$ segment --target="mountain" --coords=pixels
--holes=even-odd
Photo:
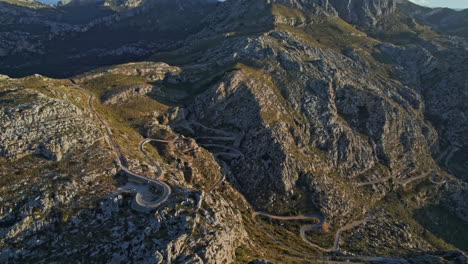
[[[440,32],[444,34],[460,36],[460,37],[468,38],[468,30],[467,26],[468,20],[468,9],[455,10],[447,8],[427,8],[416,5],[408,1],[402,1],[400,5],[407,13],[416,18],[419,22],[429,26],[435,30]]]
[[[1,189],[0,232],[1,263],[60,263],[73,258],[76,262],[135,263],[466,263],[468,195],[466,170],[467,90],[468,45],[458,13],[424,8],[405,1],[273,0],[185,1],[149,0],[142,2],[93,3],[98,12],[78,22],[66,14],[80,14],[87,3],[75,2],[43,10],[2,3],[3,16],[4,34],[12,40],[1,42],[4,60],[0,61],[0,138]],[[17,49],[20,40],[33,48]],[[28,14],[27,19],[18,19],[18,14]]]
[[[2,53],[4,58],[0,64],[4,72],[14,76],[22,76],[36,72],[40,64],[41,68],[39,73],[62,77],[102,66],[146,57],[156,50],[166,50],[181,45],[183,40],[192,33],[198,31],[202,26],[199,21],[217,4],[212,1],[201,0],[191,1],[151,1],[140,7],[131,9],[125,12],[117,12],[99,2],[92,2],[72,3],[55,8],[51,14],[44,15],[42,10],[37,11],[26,8],[12,7],[4,8],[6,13],[16,12],[15,17],[22,13],[29,14],[25,20],[20,19],[21,31],[8,28],[19,25],[8,20],[3,22],[8,29],[6,34],[14,40],[1,43]],[[30,49],[17,51],[17,44],[25,45]],[[182,19],[174,20],[172,15],[177,12]],[[36,28],[41,25],[41,29]]]

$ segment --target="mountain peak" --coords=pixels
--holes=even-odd
[[[311,12],[320,15],[339,16],[348,22],[358,26],[367,27],[375,26],[382,17],[383,17],[396,11],[396,0],[264,0],[268,3],[274,3],[301,10],[302,11]]]

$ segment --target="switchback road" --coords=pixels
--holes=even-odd
[[[339,243],[342,233],[346,231],[356,227],[364,224],[371,220],[371,216],[363,220],[353,222],[339,229],[336,234],[333,246],[330,248],[325,248],[309,240],[306,235],[306,232],[320,229],[325,224],[326,220],[321,214],[316,213],[307,215],[293,216],[278,216],[263,212],[255,212],[252,214],[252,218],[255,223],[261,226],[256,220],[256,216],[264,216],[273,219],[285,221],[298,220],[307,220],[316,219],[320,222],[317,224],[309,225],[305,225],[301,227],[300,231],[300,235],[303,241],[305,241],[308,245],[321,251],[328,252],[339,251]],[[262,227],[264,231],[269,233],[266,229]],[[273,236],[271,233],[268,235]],[[276,242],[278,240],[275,238]]]
[[[150,178],[147,177],[132,171],[129,169],[125,157],[121,153],[119,147],[116,143],[114,139],[109,125],[102,119],[93,106],[94,94],[88,90],[78,85],[72,80],[71,80],[74,85],[73,87],[80,90],[85,92],[89,97],[88,102],[88,106],[93,115],[98,119],[101,124],[105,129],[107,138],[116,156],[119,167],[130,177],[137,180],[145,182],[155,187],[159,188],[163,192],[160,198],[154,201],[144,201],[142,192],[137,192],[135,199],[136,203],[139,205],[149,209],[153,209],[158,207],[165,202],[166,202],[171,193],[171,188],[167,184],[156,179]],[[164,140],[158,139],[149,139],[143,140],[140,144],[140,149],[143,153],[150,161],[154,165],[158,168],[158,178],[162,175],[162,171],[159,165],[148,155],[143,151],[143,147],[147,142],[152,141],[157,141],[164,142]]]

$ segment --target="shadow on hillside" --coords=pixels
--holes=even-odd
[[[5,74],[15,78],[28,76],[36,73],[53,78],[68,78],[101,67],[130,62],[143,61],[155,53],[174,49],[180,47],[186,38],[198,32],[204,28],[202,21],[208,11],[213,8],[214,4],[209,4],[207,10],[203,7],[185,10],[176,20],[171,14],[175,12],[181,12],[176,5],[170,6],[163,12],[156,12],[162,9],[158,6],[130,10],[115,16],[108,16],[114,13],[107,10],[101,10],[99,6],[91,5],[91,8],[81,7],[60,7],[50,14],[40,16],[44,20],[26,20],[19,23],[15,17],[10,18],[11,24],[0,25],[0,31],[11,33],[16,32],[13,36],[12,40],[2,47],[0,65],[0,74]],[[70,24],[65,26],[66,30],[58,34],[51,34],[51,28],[60,28],[64,25],[48,27],[49,21]],[[25,7],[7,5],[7,7],[20,10],[20,14],[26,13],[39,14]],[[31,47],[14,54],[13,50],[23,46]],[[75,28],[67,28],[71,25],[82,25]],[[19,32],[14,27],[22,27]],[[15,36],[17,32],[21,37]],[[41,29],[37,30],[38,25]]]
[[[227,75],[204,91],[201,96],[195,98],[188,108],[189,112],[188,118],[189,122],[197,122],[204,125],[192,126],[187,130],[187,123],[182,127],[178,124],[172,126],[174,130],[192,138],[221,137],[226,137],[230,135],[243,135],[238,147],[231,142],[224,144],[228,147],[237,148],[243,155],[239,157],[233,158],[219,156],[220,164],[225,163],[230,167],[226,177],[232,185],[241,192],[256,209],[261,210],[279,211],[283,202],[293,203],[297,201],[288,201],[272,200],[272,197],[287,196],[286,187],[283,181],[286,161],[286,156],[281,145],[276,141],[270,128],[265,127],[264,120],[261,107],[257,97],[252,91],[248,84],[241,84],[237,87],[232,87],[231,79],[232,75]],[[220,148],[210,146],[206,147],[215,157],[220,152]],[[227,95],[218,97],[217,93],[221,86],[225,87]],[[209,101],[205,101],[206,98],[214,98]],[[204,144],[198,141],[201,146]],[[218,141],[217,144],[223,144]]]
[[[468,227],[465,222],[455,215],[450,211],[442,205],[431,205],[415,210],[415,218],[421,225],[432,233],[446,242],[455,246],[467,252],[468,248],[468,237],[465,235],[468,234]]]

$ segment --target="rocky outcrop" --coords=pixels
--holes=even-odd
[[[113,162],[113,154],[105,147],[99,130],[94,126],[92,117],[83,105],[89,98],[80,96],[80,91],[64,86],[64,82],[36,76],[23,79],[11,79],[5,76],[0,83],[0,97],[2,109],[2,150],[8,150],[0,160],[2,168],[0,176],[7,181],[11,179],[13,184],[0,186],[0,191],[2,206],[0,210],[0,262],[5,263],[16,263],[31,259],[35,262],[48,261],[58,261],[64,258],[73,258],[81,262],[94,261],[97,254],[108,263],[125,263],[129,261],[144,263],[232,263],[235,258],[236,250],[247,238],[242,215],[247,203],[236,191],[228,186],[223,192],[235,198],[236,204],[220,195],[183,187],[183,178],[176,179],[183,171],[177,166],[167,173],[174,190],[169,200],[153,214],[133,210],[133,198],[126,193],[113,193],[120,182],[126,182],[124,173],[118,173]],[[193,166],[201,162],[205,164],[216,164],[211,155],[192,154],[198,151],[198,147],[194,141],[187,140],[174,147],[194,157]],[[9,144],[13,141],[22,147],[44,139],[53,160],[46,160],[34,155],[28,158],[20,158],[35,153]],[[131,166],[136,167],[154,171],[154,167],[135,160]],[[219,167],[212,166],[211,174],[220,174]],[[23,138],[11,138],[17,132],[22,132]],[[35,129],[27,129],[36,122],[41,122]],[[26,248],[18,247],[17,242],[29,246]],[[78,241],[78,237],[87,241],[86,245]],[[149,188],[148,192],[154,192],[158,195],[157,191]],[[69,144],[67,148],[56,144]],[[166,163],[164,167],[173,167]]]
[[[387,173],[396,172],[414,164],[425,168],[430,163],[431,149],[437,149],[436,130],[421,117],[423,113],[423,98],[420,94],[402,85],[383,82],[374,72],[365,70],[360,62],[332,51],[315,47],[292,36],[286,32],[278,31],[255,38],[233,42],[227,41],[223,43],[223,51],[214,49],[212,55],[207,54],[207,58],[230,58],[229,50],[238,50],[240,43],[245,43],[244,49],[236,54],[237,58],[249,58],[265,70],[257,70],[240,65],[235,72],[227,75],[198,97],[189,109],[194,119],[214,127],[226,129],[234,133],[243,132],[244,137],[239,150],[246,156],[230,163],[240,185],[239,189],[259,207],[277,210],[275,203],[298,195],[304,187],[314,196],[310,202],[320,204],[320,209],[330,217],[350,214],[358,204],[352,197],[354,191],[345,191],[345,187],[336,188],[342,180],[353,178],[383,165],[388,168]],[[342,175],[341,179],[331,176],[335,173]],[[276,41],[283,43],[286,47],[278,46]]]
[[[350,23],[366,28],[370,28],[376,26],[381,19],[395,12],[397,0],[330,0],[330,2],[338,12],[340,17]]]
[[[427,46],[427,48],[416,46],[398,46],[386,44],[379,47],[382,51],[395,59],[398,66],[394,68],[398,75],[406,84],[415,88],[420,92],[425,101],[425,113],[438,130],[440,138],[455,147],[466,147],[466,142],[463,135],[466,127],[468,112],[461,107],[464,103],[466,86],[463,73],[466,63],[466,57],[460,57],[456,55],[464,50],[468,49],[466,42],[455,40],[452,45],[454,45],[453,49],[450,53],[440,46]],[[443,97],[439,96],[442,94],[446,95]]]
[[[40,248],[40,250],[19,249],[12,245],[8,244],[1,249],[2,263],[14,263],[25,258],[57,260],[67,256],[82,261],[91,260],[99,252],[100,256],[108,262],[115,263],[125,263],[129,261],[137,261],[141,263],[184,263],[189,260],[193,263],[231,263],[234,258],[235,250],[246,238],[238,211],[232,209],[228,202],[218,197],[215,202],[212,198],[205,199],[205,206],[200,207],[201,202],[204,198],[202,193],[179,189],[178,194],[180,198],[174,201],[156,214],[145,214],[137,215],[131,208],[130,199],[121,195],[114,198],[103,199],[95,208],[82,211],[65,222],[60,222],[59,216],[49,215],[44,219],[36,219],[34,225],[32,217],[28,217],[23,220],[22,229],[16,229],[15,233],[9,232],[7,237],[21,240],[29,245]],[[90,242],[85,246],[68,239],[69,236],[81,236]],[[41,235],[34,233],[47,228],[47,234]]]
[[[139,96],[143,96],[147,94],[152,91],[153,87],[152,85],[147,85],[141,84],[143,85],[130,85],[128,88],[124,88],[123,90],[115,92],[112,92],[105,95],[101,99],[103,103],[108,104],[117,104],[120,102],[124,102],[131,98]]]
[[[148,82],[154,82],[166,79],[169,81],[173,80],[182,70],[178,67],[169,65],[165,63],[159,62],[143,62],[139,63],[131,63],[103,68],[98,70],[83,74],[75,78],[75,81],[82,82],[100,77],[109,74],[136,76],[144,77]]]
[[[391,256],[396,256],[401,254],[402,246],[403,244],[405,248],[421,249],[419,250],[427,251],[432,249],[431,245],[417,237],[413,236],[410,227],[403,222],[395,223],[395,222],[390,215],[382,214],[384,215],[377,215],[375,220],[370,222],[363,226],[358,228],[354,234],[345,238],[343,244],[346,249],[344,250],[350,250],[355,251],[358,245],[364,246],[371,255],[382,255],[384,251]]]
[[[2,91],[1,96],[2,103],[0,113],[0,127],[2,132],[0,136],[0,156],[14,160],[29,155],[39,155],[51,160],[61,160],[64,155],[71,151],[78,149],[85,148],[93,144],[98,138],[94,137],[98,132],[98,128],[92,122],[91,114],[87,111],[75,105],[63,100],[49,97],[44,94],[33,89],[22,89],[12,83],[8,88]],[[30,79],[40,78],[42,77],[30,77]]]

